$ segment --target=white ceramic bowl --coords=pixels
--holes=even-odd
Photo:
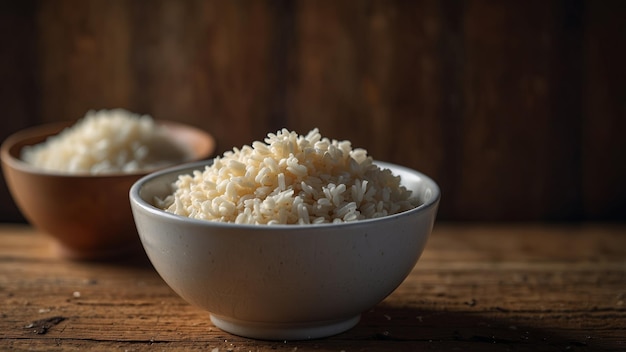
[[[307,225],[241,225],[197,220],[167,213],[151,204],[155,196],[162,197],[171,192],[170,184],[181,174],[204,168],[206,161],[156,172],[144,177],[131,186],[130,199],[135,221],[142,244],[154,267],[169,286],[186,301],[210,312],[210,319],[218,328],[243,337],[273,340],[297,340],[326,337],[346,331],[358,323],[361,313],[370,309],[394,291],[413,269],[425,246],[435,220],[440,194],[437,184],[425,175],[407,168],[377,161],[379,166],[391,169],[393,173],[401,176],[402,183],[421,198],[423,205],[409,211],[382,218],[339,224]]]

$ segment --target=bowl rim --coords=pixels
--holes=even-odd
[[[93,179],[135,177],[144,176],[152,172],[161,170],[164,168],[154,168],[130,172],[116,172],[96,174],[92,174],[83,172],[79,173],[73,173],[44,169],[33,165],[26,162],[14,154],[20,152],[26,146],[30,146],[45,142],[48,138],[56,135],[75,124],[79,120],[66,120],[46,123],[32,126],[21,129],[11,134],[2,141],[0,148],[0,160],[12,168],[26,173],[52,177],[76,179],[81,179],[88,178]],[[214,153],[216,146],[216,140],[210,133],[198,127],[182,122],[160,119],[154,119],[155,123],[164,126],[170,126],[174,128],[181,128],[196,133],[206,139],[208,147],[206,155],[202,158],[207,158]],[[196,161],[187,161],[173,166],[188,164]],[[34,143],[30,141],[43,138],[43,139]],[[15,146],[24,143],[18,148]]]
[[[140,192],[144,185],[165,175],[180,174],[203,169],[212,163],[215,158],[183,164],[156,171],[142,177],[133,183],[129,192],[129,197],[134,215],[135,211],[134,205],[151,215],[161,217],[179,223],[193,224],[199,226],[208,226],[220,228],[242,228],[273,231],[280,230],[292,231],[296,229],[312,229],[336,227],[350,227],[393,220],[415,214],[425,212],[438,207],[441,195],[441,191],[437,183],[430,177],[419,171],[397,164],[375,160],[374,164],[383,168],[392,168],[416,175],[428,184],[432,191],[431,197],[418,206],[414,208],[398,213],[381,217],[348,222],[313,224],[239,224],[228,222],[211,221],[192,218],[167,212],[146,201],[140,196]]]

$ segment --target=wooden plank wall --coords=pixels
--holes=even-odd
[[[375,157],[421,170],[437,180],[443,191],[440,220],[528,221],[623,220],[626,213],[626,138],[626,2],[581,0],[539,1],[460,0],[388,1],[259,0],[243,1],[166,0],[42,0],[1,3],[0,7],[1,73],[3,80],[0,102],[6,114],[0,121],[0,139],[21,128],[49,121],[77,119],[90,109],[122,107],[159,118],[189,122],[216,135],[220,153],[261,138],[283,127],[304,133],[317,126],[327,137],[351,140],[355,146],[365,147]],[[0,191],[0,222],[20,219],[3,182]]]

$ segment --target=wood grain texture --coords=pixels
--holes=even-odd
[[[585,103],[584,107],[585,115],[583,129],[583,181],[585,213],[594,218],[601,218],[609,214],[623,218],[626,213],[626,189],[615,185],[626,176],[626,139],[624,135],[626,131],[626,84],[626,70],[616,69],[623,66],[626,59],[626,37],[624,23],[616,20],[624,12],[616,11],[616,2],[588,3],[586,21],[588,29],[585,44],[588,49],[586,59],[585,80],[589,83],[584,87]],[[619,3],[623,9],[624,4]]]
[[[626,213],[625,121],[626,39],[626,3],[619,1],[527,1],[511,3],[492,0],[348,1],[293,1],[111,0],[35,0],[1,5],[3,25],[16,29],[3,32],[2,71],[10,88],[0,99],[12,118],[0,120],[2,137],[29,124],[80,118],[89,109],[122,107],[159,118],[186,122],[212,132],[218,141],[218,154],[261,138],[283,127],[305,133],[316,126],[329,138],[350,139],[355,146],[365,148],[376,158],[422,170],[439,182],[443,192],[439,218],[448,220],[525,221],[623,220]],[[4,187],[0,195],[3,222],[20,218]]]
[[[36,124],[39,110],[40,98],[37,81],[36,39],[38,35],[36,23],[33,17],[37,7],[32,3],[27,2],[13,3],[1,2],[0,7],[0,58],[0,76],[3,82],[0,86],[0,104],[3,109],[4,116],[0,120],[0,141],[2,141],[12,133],[27,126]],[[0,173],[0,221],[23,221],[23,218],[14,203],[4,181],[4,177]]]
[[[440,224],[436,227],[422,257],[406,281],[383,302],[364,314],[360,323],[350,331],[330,338],[308,341],[260,341],[233,336],[218,329],[209,322],[207,313],[187,304],[169,289],[143,257],[108,263],[80,263],[57,260],[50,254],[47,239],[27,226],[0,226],[0,349],[20,351],[114,350],[213,351],[401,351],[427,350],[502,351],[623,351],[626,345],[626,260],[626,229],[622,226],[597,225],[563,226],[534,224],[516,225]]]

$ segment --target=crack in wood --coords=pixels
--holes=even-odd
[[[51,317],[34,321],[24,326],[24,329],[32,329],[33,333],[42,335],[47,333],[50,328],[54,326],[67,319],[66,317],[60,316]]]

